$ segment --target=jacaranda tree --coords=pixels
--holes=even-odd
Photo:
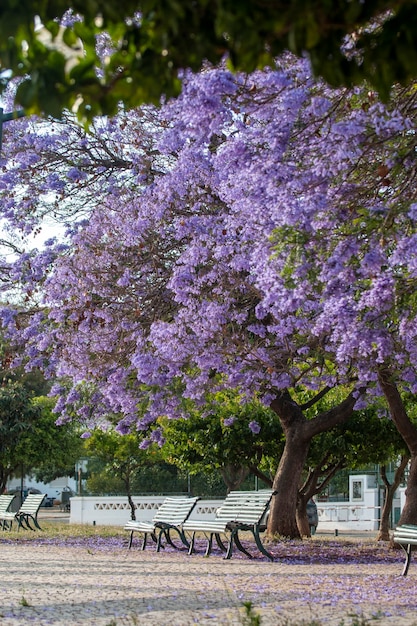
[[[0,178],[3,216],[15,227],[38,228],[43,215],[67,211],[66,246],[50,242],[39,252],[27,250],[14,263],[11,275],[22,287],[27,302],[19,309],[4,308],[3,323],[25,341],[29,362],[73,383],[54,386],[62,419],[89,383],[95,387],[94,400],[79,407],[86,423],[98,421],[106,411],[123,414],[118,431],[149,430],[149,441],[161,441],[162,435],[155,423],[159,416],[186,417],[183,398],[204,404],[206,392],[232,386],[248,397],[256,393],[278,415],[287,441],[273,485],[277,490],[268,530],[298,537],[295,512],[301,474],[312,438],[344,421],[378,393],[386,394],[394,422],[408,434],[414,484],[408,488],[408,515],[417,521],[417,432],[408,419],[401,400],[402,387],[417,390],[416,366],[415,265],[415,176],[415,89],[398,90],[389,106],[383,106],[369,89],[332,91],[313,79],[308,62],[287,55],[280,58],[275,69],[246,75],[209,67],[197,75],[184,73],[182,95],[157,110],[150,107],[98,121],[90,135],[70,124],[39,125],[28,119],[9,123]],[[329,389],[343,384],[347,395],[324,412],[313,408]],[[302,385],[310,394],[302,404],[296,402],[294,391]]]

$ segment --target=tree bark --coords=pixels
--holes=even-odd
[[[310,527],[307,514],[307,503],[309,499],[306,495],[299,493],[297,503],[296,516],[297,526],[301,537],[310,537],[311,535]]]
[[[277,495],[273,499],[271,505],[267,531],[269,536],[277,534],[285,537],[296,538],[302,538],[297,522],[297,513],[298,489],[308,452],[310,440],[304,440],[302,425],[294,428],[286,433],[286,441],[284,449],[273,484],[273,489],[277,491]]]
[[[130,475],[128,471],[127,475],[123,476],[122,477],[125,487],[131,515],[131,519],[132,521],[136,521],[136,508],[132,497]]]
[[[391,416],[400,434],[403,438],[410,452],[410,468],[407,482],[406,493],[406,501],[400,517],[399,524],[417,524],[417,429],[408,417],[403,401],[394,380],[391,372],[386,368],[381,368],[378,373],[379,382],[389,406]]]
[[[309,420],[304,416],[302,408],[292,399],[288,391],[283,391],[271,402],[271,408],[278,414],[285,436],[285,446],[272,487],[277,493],[271,504],[267,532],[269,536],[279,535],[291,538],[301,538],[304,528],[300,516],[301,532],[297,523],[297,505],[302,475],[311,441],[314,436],[348,420],[353,411],[356,400],[352,393],[340,404],[328,411],[324,412]]]
[[[384,503],[382,508],[380,524],[379,530],[376,539],[378,541],[390,541],[390,525],[389,521],[394,497],[395,493],[403,478],[405,468],[409,460],[409,455],[403,455],[399,465],[395,472],[392,484],[390,484],[387,478],[385,466],[381,466],[381,478],[385,485],[384,498]]]

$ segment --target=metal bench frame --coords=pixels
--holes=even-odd
[[[168,544],[177,549],[180,549],[174,542],[170,534],[172,530],[178,534],[182,544],[188,547],[188,543],[183,531],[182,526],[189,516],[200,498],[198,497],[167,497],[161,505],[153,518],[151,522],[130,520],[123,528],[130,532],[129,549],[131,548],[135,531],[143,536],[141,549],[145,551],[149,535],[156,545],[156,550],[158,553],[163,546],[162,541],[164,537]]]
[[[417,525],[404,524],[404,525],[399,526],[394,530],[394,534],[393,539],[395,543],[399,544],[405,553],[405,560],[404,567],[402,573],[403,577],[407,575],[411,560],[412,545],[417,545]]]
[[[258,491],[233,491],[228,494],[224,502],[217,512],[214,520],[203,521],[188,519],[183,526],[183,531],[192,535],[190,540],[188,554],[194,553],[196,533],[202,533],[207,539],[207,544],[204,556],[209,556],[212,550],[214,538],[221,551],[226,553],[224,559],[231,559],[234,546],[240,551],[250,558],[254,556],[242,545],[239,532],[251,532],[259,551],[271,561],[275,560],[272,555],[263,544],[259,533],[266,529],[263,520],[268,509],[272,498],[277,493],[270,490],[260,490]],[[227,537],[228,545],[226,548],[221,536]]]

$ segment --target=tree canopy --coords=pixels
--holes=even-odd
[[[275,57],[288,50],[300,56],[308,55],[314,72],[334,86],[357,84],[365,79],[384,96],[388,95],[394,83],[404,83],[417,76],[417,56],[414,43],[417,16],[415,0],[319,1],[291,0],[284,2],[262,2],[258,0],[237,3],[232,0],[200,0],[191,3],[122,0],[116,4],[110,0],[83,2],[79,0],[3,0],[0,9],[0,65],[3,84],[16,77],[29,77],[19,87],[17,101],[29,112],[44,112],[59,117],[63,109],[77,106],[80,114],[89,118],[98,113],[114,114],[120,101],[130,108],[145,102],[159,102],[161,96],[169,97],[179,93],[181,71],[185,69],[199,70],[206,61],[217,65],[226,55],[233,68],[248,72],[273,65]]]
[[[275,68],[250,74],[233,73],[224,66],[184,75],[181,95],[160,108],[146,106],[110,119],[99,119],[88,133],[68,120],[48,126],[27,118],[9,123],[0,178],[3,215],[10,225],[26,232],[40,228],[44,217],[64,214],[67,242],[48,241],[40,252],[26,248],[10,268],[10,275],[23,287],[25,308],[4,307],[2,317],[9,330],[25,341],[30,364],[73,381],[73,386],[55,385],[59,411],[63,414],[79,401],[87,380],[95,388],[94,402],[86,402],[82,413],[94,423],[107,412],[120,415],[119,432],[150,429],[150,441],[160,441],[161,432],[152,426],[160,416],[185,417],[184,398],[205,404],[207,391],[231,386],[250,397],[255,394],[279,416],[287,441],[276,479],[278,486],[298,481],[312,437],[344,421],[376,393],[417,389],[417,324],[415,302],[415,187],[408,183],[415,178],[415,86],[397,89],[386,106],[367,87],[333,90],[312,78],[308,61],[286,54],[279,58]],[[333,407],[311,415],[311,408],[329,389],[343,384],[347,394]],[[279,503],[283,525],[296,501],[298,484]],[[300,403],[293,392],[302,384],[310,396]],[[397,397],[391,393],[390,409],[398,406]]]
[[[81,451],[81,440],[73,424],[69,424],[60,429],[55,426],[56,416],[52,413],[53,401],[49,398],[31,398],[27,390],[19,383],[8,382],[0,387],[0,493],[4,490],[10,478],[20,474],[23,470],[28,474],[36,475],[37,479],[47,482],[61,476],[71,474]]]

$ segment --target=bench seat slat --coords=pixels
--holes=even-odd
[[[148,535],[150,535],[156,545],[156,550],[159,551],[162,546],[163,536],[169,544],[177,548],[170,536],[170,531],[172,530],[177,532],[183,544],[188,545],[182,528],[184,523],[188,518],[200,498],[198,497],[185,498],[181,497],[167,497],[161,505],[153,517],[152,521],[130,520],[125,524],[124,529],[130,532],[129,550],[131,548],[133,540],[133,534],[136,532],[143,535],[142,546],[142,550],[145,549]]]

